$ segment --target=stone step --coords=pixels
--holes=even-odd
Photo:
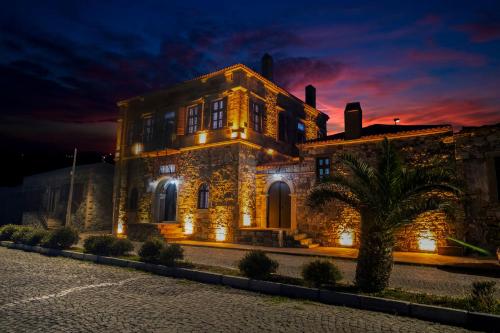
[[[309,245],[313,243],[313,242],[312,238],[302,238],[304,239],[300,239],[300,245]]]
[[[307,245],[306,248],[311,248],[309,249],[314,248],[321,246],[319,245],[321,244],[314,243]]]

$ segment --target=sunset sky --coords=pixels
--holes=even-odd
[[[364,124],[391,123],[394,117],[399,117],[402,124],[451,124],[456,128],[500,122],[500,1],[415,1],[412,6],[403,1],[386,2],[380,1],[229,1],[147,1],[17,1],[2,5],[0,12],[0,137],[3,149],[25,150],[40,149],[67,149],[76,146],[83,150],[112,151],[115,137],[116,101],[163,87],[236,63],[243,63],[258,70],[261,56],[267,51],[275,58],[275,80],[301,99],[305,85],[312,84],[317,88],[318,108],[331,116],[328,126],[330,134],[343,130],[343,108],[348,101],[360,101],[364,112]]]

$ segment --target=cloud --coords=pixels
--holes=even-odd
[[[487,61],[484,55],[473,53],[441,48],[434,48],[432,49],[428,49],[412,50],[408,52],[407,57],[408,61],[416,63],[439,64],[446,64],[450,65],[455,64],[464,65],[474,67],[485,65]]]

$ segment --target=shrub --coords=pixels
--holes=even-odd
[[[108,235],[98,235],[94,236],[91,236],[84,240],[84,252],[91,253],[96,255],[100,255],[107,256],[111,254],[111,247],[115,240],[115,237]]]
[[[342,279],[342,275],[338,267],[331,262],[326,260],[314,260],[304,265],[302,271],[302,276],[306,283],[311,286],[319,288],[323,285],[329,285],[334,286],[336,282]]]
[[[62,227],[55,230],[49,232],[42,240],[41,245],[45,247],[57,249],[68,249],[74,244],[78,242],[79,238],[78,232],[74,229],[70,227]]]
[[[152,238],[145,241],[141,247],[138,253],[141,261],[149,263],[158,263],[160,255],[161,250],[167,245],[164,240],[160,238]]]
[[[7,224],[0,228],[0,240],[8,241],[11,240],[12,234],[21,226],[12,224]]]
[[[495,289],[496,281],[477,281],[472,284],[471,292],[469,301],[471,310],[475,311],[484,312],[492,312],[496,309],[497,303],[494,295],[495,293]]]
[[[175,265],[176,261],[181,260],[184,258],[184,251],[180,245],[178,244],[172,244],[166,246],[160,251],[159,260],[160,263],[166,266],[173,266]]]
[[[17,227],[15,232],[11,235],[11,239],[13,242],[20,243],[25,243],[25,239],[27,234],[33,230],[33,228],[25,226],[20,226],[18,227]]]
[[[115,240],[111,246],[111,254],[115,256],[121,256],[126,254],[134,249],[134,247],[132,243],[129,239],[119,238],[115,238]]]
[[[254,250],[249,252],[239,261],[238,266],[241,273],[245,276],[256,279],[265,279],[269,277],[272,273],[276,272],[279,265],[278,262],[270,258],[262,251],[258,250]]]
[[[35,228],[31,230],[26,234],[25,234],[24,238],[22,241],[24,244],[34,246],[40,244],[43,238],[47,236],[49,232],[47,230],[38,228]]]

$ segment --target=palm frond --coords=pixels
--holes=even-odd
[[[351,193],[340,188],[331,185],[323,184],[312,189],[309,194],[307,200],[307,204],[309,207],[316,208],[321,206],[327,202],[335,199],[340,201],[358,210],[360,204],[359,200]]]

